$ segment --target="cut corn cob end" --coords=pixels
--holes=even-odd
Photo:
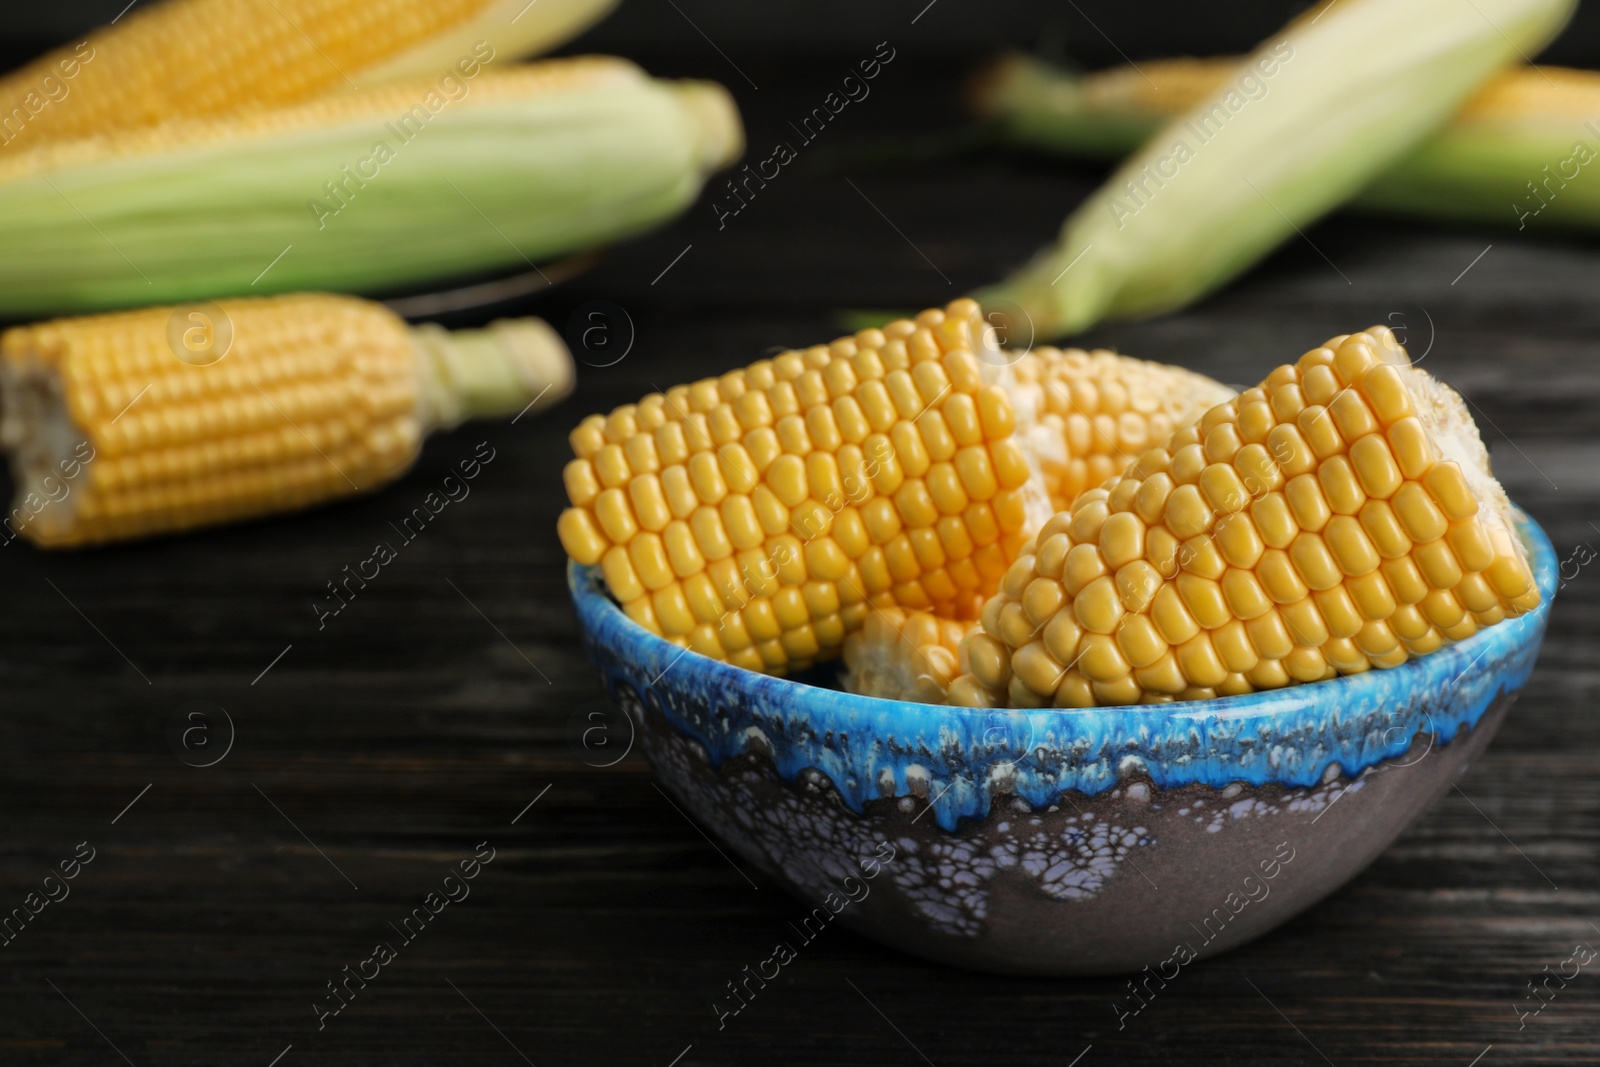
[[[1022,355],[1012,367],[1006,387],[1017,407],[1024,450],[1037,467],[1054,513],[1067,509],[1080,494],[1118,474],[1149,448],[1165,442],[1173,432],[1196,421],[1209,409],[1234,397],[1234,390],[1203,375],[1178,367],[1107,352],[1041,347]]]
[[[970,617],[1050,508],[1015,437],[1016,417],[1008,392],[984,378],[1001,361],[976,303],[966,299],[901,320],[651,396],[581,423],[570,437],[576,458],[565,469],[569,506],[557,527],[568,556],[580,564],[602,566],[609,590],[632,619],[684,647],[755,670],[780,673],[837,655],[847,633],[859,628],[874,606],[896,605]]]
[[[935,704],[947,703],[949,685],[963,672],[960,659],[962,641],[976,628],[975,622],[941,618],[928,613],[889,607],[868,614],[861,629],[847,637],[843,649],[844,668],[840,679],[846,691],[877,698]]]
[[[1538,605],[1539,599],[1506,495],[1490,473],[1488,454],[1460,397],[1410,362],[1387,328],[1379,326],[1313,350],[1142,456],[1124,476],[1081,496],[1070,511],[1054,516],[1008,571],[963,651],[964,674],[949,687],[951,703],[1026,707],[1118,705],[1243,693],[1401,664]]]
[[[7,330],[0,340],[0,446],[7,452],[18,491],[4,526],[8,540],[20,533],[43,547],[66,548],[264,515],[377,488],[410,467],[427,432],[476,415],[505,413],[552,401],[570,388],[573,370],[559,338],[542,323],[503,322],[450,336],[434,327],[415,332],[382,305],[332,294],[301,294],[65,319]]]

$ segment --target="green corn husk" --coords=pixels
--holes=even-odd
[[[968,102],[974,114],[989,121],[1005,141],[1073,158],[1118,161],[1139,147],[1166,123],[1221,87],[1244,63],[1243,57],[1196,59],[1144,60],[1138,67],[1122,66],[1083,75],[1029,55],[1010,53],[997,58],[978,73],[969,87]]]
[[[735,158],[743,145],[737,110],[724,90],[710,83],[655,81],[624,60],[591,57],[481,73],[458,99],[448,99],[435,77],[235,119],[176,123],[104,138],[43,145],[0,160],[0,316],[26,317],[225,296],[308,290],[371,292],[541,261],[637,233],[675,216],[696,198],[707,174]]]
[[[1066,221],[1058,242],[1000,285],[976,295],[983,305],[1018,308],[1041,337],[1078,332],[1105,318],[1154,314],[1184,306],[1236,276],[1283,241],[1350,197],[1442,125],[1470,94],[1495,71],[1541,48],[1571,16],[1573,0],[1339,0],[1301,18],[1246,59],[1258,76],[1248,86],[1236,80],[1160,130]]]
[[[1575,181],[1580,170],[1600,156],[1600,73],[1550,66],[1521,66],[1497,74],[1466,102],[1442,129],[1381,173],[1349,203],[1357,210],[1461,221],[1600,229],[1600,183]],[[975,87],[973,103],[979,113],[994,121],[1007,141],[1077,158],[1118,160],[1144,143],[1157,129],[1234,76],[1243,60],[1234,57],[1153,61],[1080,76],[1027,56],[1006,56]]]

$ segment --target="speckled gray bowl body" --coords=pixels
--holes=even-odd
[[[663,787],[720,840],[815,909],[797,935],[836,922],[925,958],[994,972],[1059,975],[1140,971],[1164,974],[1262,934],[1332,892],[1371,862],[1485,747],[1534,666],[1556,582],[1554,554],[1542,530],[1528,520],[1522,528],[1544,602],[1538,610],[1399,668],[1238,698],[1131,708],[980,710],[881,701],[744,671],[682,651],[630,622],[602,593],[597,573],[574,567],[570,583],[592,656],[612,697],[628,715]]]

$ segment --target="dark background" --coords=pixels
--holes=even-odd
[[[972,3],[812,4],[631,0],[571,49],[627,53],[659,73],[717,78],[734,90],[756,147],[767,144],[885,39],[898,50],[866,101],[853,106],[721,232],[704,199],[672,227],[610,251],[602,266],[554,290],[451,320],[537,313],[560,327],[590,299],[625,307],[638,336],[622,363],[580,369],[579,394],[551,413],[438,437],[408,477],[381,492],[302,515],[141,545],[50,556],[19,542],[0,549],[7,612],[0,619],[0,912],[12,907],[83,840],[98,850],[64,902],[51,905],[0,953],[0,1064],[342,1065],[393,1064],[937,1064],[1414,1064],[1593,1063],[1600,1059],[1600,975],[1586,970],[1519,1031],[1526,983],[1600,937],[1600,792],[1595,773],[1600,567],[1583,568],[1559,596],[1539,670],[1488,755],[1367,871],[1320,906],[1246,948],[1194,968],[1119,1032],[1120,979],[1002,980],[927,965],[840,930],[828,934],[720,1033],[710,1004],[744,965],[763,957],[801,906],[764,880],[754,891],[656,791],[636,754],[605,770],[574,739],[607,708],[578,644],[555,537],[566,430],[584,414],[756,358],[772,345],[813,343],[839,334],[842,308],[922,308],[994,279],[1047,239],[1102,172],[992,149],[971,133],[957,103],[961,78],[997,46],[1035,47],[1095,66],[1130,57],[1243,50],[1294,14],[1293,4]],[[1083,340],[1247,383],[1328,336],[1387,321],[1476,405],[1500,478],[1550,533],[1560,556],[1600,539],[1600,242],[1336,215],[1194,310],[1148,322],[1106,326]],[[498,450],[464,502],[452,506],[322,632],[311,604],[483,440]],[[345,1012],[318,1033],[311,1003],[484,839],[495,861]],[[18,59],[121,9],[113,2],[7,6],[4,46]],[[195,702],[227,709],[237,735],[227,756],[210,769],[184,765],[167,730]],[[1600,65],[1600,9],[1587,10],[1550,57]]]
[[[1001,47],[1060,50],[1094,66],[1116,63],[1120,52],[1131,58],[1246,51],[1309,5],[1293,0],[1212,0],[1198,3],[1092,0],[939,0],[908,33],[907,23],[927,5],[927,0],[769,0],[763,3],[716,0],[623,0],[610,18],[564,51],[600,51],[702,64],[700,74],[717,77],[716,54],[685,20],[690,19],[760,83],[759,73],[768,57],[830,55],[854,41],[915,37],[919,50],[958,63]],[[128,0],[62,0],[44,5],[9,0],[2,22],[6,39],[29,52],[57,43],[116,17]],[[1542,59],[1573,65],[1593,65],[1600,52],[1600,9],[1580,10],[1560,41]],[[136,10],[153,1],[138,0]]]

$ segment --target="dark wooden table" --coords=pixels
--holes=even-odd
[[[64,900],[47,905],[0,953],[0,1065],[673,1064],[1418,1064],[1593,1063],[1600,1059],[1600,972],[1587,968],[1520,1029],[1528,981],[1600,939],[1597,885],[1600,564],[1581,569],[1559,596],[1539,670],[1486,758],[1366,872],[1322,905],[1241,951],[1194,968],[1119,1031],[1120,980],[1002,980],[927,965],[841,930],[826,935],[720,1032],[711,1004],[744,965],[764,956],[802,906],[765,881],[753,888],[657,791],[637,754],[605,770],[575,740],[604,700],[578,643],[555,534],[567,430],[584,414],[756,358],[770,347],[835,337],[841,308],[922,308],[991,279],[1047,238],[1097,174],[981,148],[953,154],[955,63],[921,61],[909,36],[865,103],[852,106],[722,230],[704,201],[672,228],[613,251],[600,270],[508,310],[565,321],[586,300],[608,300],[628,310],[638,337],[621,363],[583,368],[576,397],[544,417],[469,427],[432,441],[415,471],[391,489],[302,516],[94,553],[44,556],[20,542],[0,550],[9,609],[0,625],[0,811],[5,812],[0,911],[20,907],[57,863],[93,849]],[[1097,330],[1088,340],[1246,383],[1328,336],[1379,322],[1405,326],[1415,354],[1472,399],[1506,487],[1548,529],[1563,558],[1582,542],[1600,546],[1600,248],[1593,243],[1336,217],[1223,293],[1184,315]],[[760,66],[758,92],[712,54],[684,56],[681,69],[721,77],[741,96],[758,157],[875,45],[869,39],[829,60]],[[471,488],[322,630],[312,604],[483,441],[496,455]],[[413,941],[393,930],[482,841],[494,859]],[[399,944],[398,956],[320,1031],[314,1005],[381,940]],[[169,729],[207,706],[211,732],[174,747]]]

